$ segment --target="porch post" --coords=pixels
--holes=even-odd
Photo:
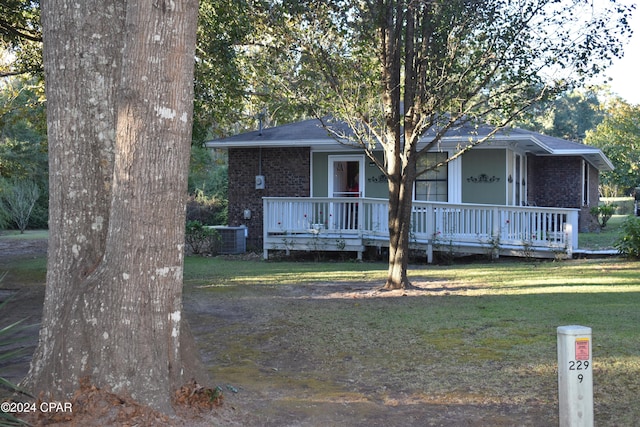
[[[490,243],[494,248],[492,251],[492,255],[495,259],[499,258],[500,253],[501,241],[501,230],[502,222],[501,213],[501,209],[495,207],[492,211],[492,229],[491,231],[490,242],[500,242],[499,246],[492,243]]]
[[[567,213],[567,221],[565,225],[565,229],[567,245],[567,255],[570,259],[573,252],[578,246],[578,217],[579,215],[578,210],[573,210]]]
[[[433,204],[428,204],[425,208],[425,230],[427,238],[427,246],[426,251],[427,263],[433,263],[433,245],[435,238],[436,229],[435,228],[435,208]]]
[[[357,206],[356,210],[357,216],[356,222],[357,220],[357,225],[358,235],[361,237],[364,230],[365,225],[364,222],[364,210],[363,199],[362,197],[358,197],[357,202]],[[361,255],[360,253],[360,258],[358,259],[361,259]]]
[[[268,254],[267,239],[268,235],[267,228],[269,212],[268,211],[268,204],[267,199],[263,197],[263,259],[268,261]]]

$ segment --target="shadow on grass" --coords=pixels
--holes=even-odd
[[[640,333],[635,325],[640,324],[640,292],[595,292],[576,286],[568,292],[556,283],[554,292],[511,295],[466,295],[480,287],[451,285],[440,280],[412,293],[398,291],[377,293],[373,282],[352,282],[341,284],[316,283],[270,286],[264,293],[258,285],[238,285],[223,289],[194,289],[187,293],[187,311],[214,377],[221,381],[236,384],[243,390],[259,393],[270,390],[271,408],[286,408],[287,413],[313,422],[322,419],[318,413],[310,414],[303,408],[311,404],[322,413],[340,398],[345,410],[358,414],[358,405],[378,403],[377,409],[364,405],[384,420],[385,404],[393,405],[396,415],[403,410],[419,423],[429,420],[431,405],[443,405],[440,410],[466,411],[466,420],[490,407],[518,425],[557,425],[556,327],[578,323],[593,328],[594,358],[594,388],[596,395],[596,423],[606,425],[631,425],[640,415],[635,401],[640,381]],[[527,418],[527,411],[535,412],[535,418]],[[217,325],[216,329],[204,328],[204,324]],[[296,410],[286,402],[298,402]],[[514,425],[506,421],[492,425]]]

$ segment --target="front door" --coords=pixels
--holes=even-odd
[[[328,186],[329,192],[329,197],[364,197],[364,155],[336,155],[334,156],[329,156],[329,181]],[[331,228],[347,231],[358,229],[358,224],[359,200],[344,200],[346,201],[332,202],[330,204]]]
[[[364,177],[362,173],[364,162],[364,156],[358,155],[353,156],[329,156],[329,197],[364,197]]]

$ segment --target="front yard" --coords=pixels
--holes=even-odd
[[[186,302],[191,308],[191,321],[214,379],[223,384],[232,384],[260,407],[260,423],[285,413],[311,424],[362,420],[358,426],[384,419],[384,425],[407,425],[393,422],[393,416],[412,417],[419,424],[430,420],[447,425],[557,425],[556,327],[577,324],[593,328],[594,399],[596,425],[632,425],[640,416],[640,410],[635,403],[640,386],[640,311],[640,264],[614,258],[557,262],[518,262],[476,263],[453,266],[416,266],[409,272],[419,291],[383,293],[377,290],[386,275],[386,264],[369,263],[298,263],[189,258],[185,275]]]
[[[615,257],[554,262],[501,259],[496,262],[475,261],[447,266],[413,265],[409,275],[419,290],[383,292],[378,290],[386,275],[387,264],[368,262],[267,262],[248,256],[187,257],[184,278],[184,308],[214,382],[225,391],[225,411],[203,419],[201,424],[281,426],[320,425],[395,425],[545,426],[558,424],[556,349],[556,327],[575,324],[592,327],[595,417],[596,425],[633,425],[640,416],[640,407],[636,404],[640,383],[640,263]],[[25,255],[19,256],[15,237],[0,235],[0,273],[7,272],[0,288],[16,297],[10,315],[38,319],[41,314],[45,271],[44,241],[24,242]],[[25,375],[29,357],[0,368],[4,374]],[[619,219],[614,217],[603,233],[594,234],[594,245],[614,230]],[[35,328],[27,350],[32,351],[37,338]]]

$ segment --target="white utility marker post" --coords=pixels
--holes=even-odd
[[[582,326],[573,325],[557,327],[558,376],[559,396],[559,427],[593,427],[594,423],[593,404],[592,357],[591,328]]]

